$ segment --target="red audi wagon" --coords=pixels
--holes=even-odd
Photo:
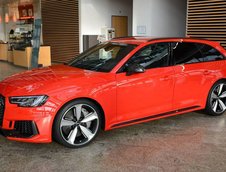
[[[38,143],[51,142],[53,139],[67,147],[76,148],[89,144],[97,135],[101,129],[108,130],[167,117],[204,109],[207,114],[215,116],[224,114],[226,107],[226,51],[219,43],[206,40],[201,40],[189,38],[159,38],[159,39],[139,37],[127,37],[125,38],[120,38],[96,45],[75,58],[66,65],[59,65],[32,70],[11,76],[0,82],[0,129],[2,134],[11,140]]]

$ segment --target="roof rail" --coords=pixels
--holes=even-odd
[[[204,40],[209,40],[207,38],[203,38],[193,37],[164,37],[160,38],[155,38],[148,40],[148,42],[153,41],[165,39],[191,39]]]
[[[120,39],[127,39],[125,38],[130,39],[135,39],[135,36],[127,36],[123,37],[116,37],[111,40]]]

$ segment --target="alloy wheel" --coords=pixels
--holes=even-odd
[[[212,109],[215,113],[219,114],[223,113],[226,109],[226,84],[222,83],[221,83],[217,85],[213,90],[211,94],[211,105]]]
[[[61,135],[65,141],[71,145],[76,146],[81,146],[91,141],[95,136],[98,130],[100,124],[98,115],[95,109],[89,105],[85,104],[78,104],[69,108],[63,115],[61,119],[60,125],[60,129]]]

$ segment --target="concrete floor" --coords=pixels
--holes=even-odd
[[[0,171],[39,171],[46,172],[52,171],[99,172],[128,172],[146,171],[155,172],[169,172],[173,171],[184,172],[192,172],[196,171],[203,172],[226,172],[226,116],[212,117],[199,113],[190,113],[187,114],[133,126],[100,133],[96,140],[87,147],[75,150],[66,148],[55,143],[47,144],[32,144],[15,142],[6,140],[4,137],[0,136]],[[13,66],[6,63],[0,62],[0,80],[7,76],[16,72],[24,70]]]

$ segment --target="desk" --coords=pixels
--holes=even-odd
[[[29,68],[31,67],[31,61],[32,51],[32,47],[28,47],[24,50],[26,51],[20,50],[13,50],[13,63],[16,65]],[[51,66],[51,53],[50,46],[41,46],[39,51],[39,55],[38,64],[40,64],[44,66]]]
[[[9,56],[7,58],[8,62],[13,63],[13,51],[8,51],[7,55]]]
[[[8,44],[1,43],[0,46],[0,60],[8,61],[7,60],[8,56],[7,52],[8,54]]]

